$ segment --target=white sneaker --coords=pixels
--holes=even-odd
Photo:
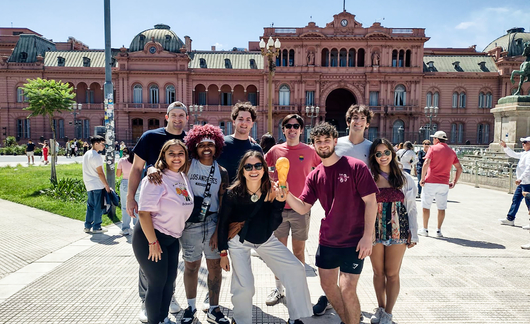
[[[428,230],[424,228],[423,229],[419,229],[418,231],[418,235],[423,236],[428,236]]]
[[[181,307],[175,298],[175,296],[172,296],[172,297],[169,309],[170,313],[177,313],[181,311]]]
[[[436,235],[437,237],[442,238],[444,237],[441,231],[442,230],[437,230]]]
[[[147,323],[148,321],[145,305],[144,301],[143,303],[142,301],[141,308],[140,312],[138,316],[139,321],[143,323]]]
[[[379,324],[393,324],[392,319],[392,314],[389,314],[384,311],[383,311],[381,316]]]
[[[385,310],[381,307],[376,308],[378,309],[374,309],[374,314],[371,316],[370,323],[375,324],[381,323],[380,322],[380,321],[382,314],[384,311]]]
[[[513,220],[509,220],[505,218],[506,219],[499,219],[500,224],[503,225],[514,226],[514,222]]]
[[[266,305],[269,306],[273,306],[279,303],[280,301],[284,296],[283,294],[279,292],[277,288],[273,288],[275,289],[272,289],[269,295],[267,296],[266,301]]]
[[[530,230],[530,224],[522,226],[522,229],[526,230]]]
[[[102,229],[96,229],[92,230],[92,233],[95,234],[99,234],[108,232],[109,231],[105,228],[100,228]]]
[[[130,231],[130,229],[124,229],[126,230],[121,230],[120,233],[121,235],[126,236],[131,234]]]
[[[521,248],[526,250],[530,250],[530,243],[523,245],[521,245]]]

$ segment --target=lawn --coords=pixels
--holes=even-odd
[[[56,200],[41,193],[42,190],[50,187],[50,170],[49,166],[38,166],[24,167],[19,166],[15,167],[6,167],[0,168],[0,198],[10,201],[33,207],[70,218],[85,221],[86,202],[75,202]],[[82,179],[82,165],[77,163],[75,164],[57,165],[57,178],[71,178]],[[105,214],[103,217],[103,226],[113,223]],[[116,212],[121,220],[121,210],[117,207]]]

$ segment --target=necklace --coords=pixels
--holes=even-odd
[[[258,197],[257,192],[262,188],[258,188],[258,190],[257,190],[251,194],[251,201],[254,203],[258,201],[259,199],[259,195]]]

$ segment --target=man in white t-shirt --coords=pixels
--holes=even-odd
[[[367,165],[368,165],[370,147],[372,142],[364,138],[365,130],[369,129],[370,122],[373,116],[373,112],[365,105],[352,105],[346,113],[346,119],[349,129],[349,136],[344,136],[339,138],[335,147],[335,150],[338,156],[348,156],[356,158],[362,161]]]
[[[103,211],[102,203],[103,193],[103,189],[110,193],[110,188],[106,180],[103,170],[103,157],[97,152],[105,149],[105,139],[100,136],[95,136],[90,139],[92,145],[92,149],[88,151],[83,157],[82,169],[83,173],[83,180],[88,193],[87,208],[84,229],[85,233],[102,233],[108,231],[101,227]]]
[[[403,172],[404,171],[408,173],[411,174],[412,166],[418,162],[418,159],[415,153],[413,148],[413,144],[409,141],[404,142],[404,148],[397,151],[396,153],[398,160],[401,164],[403,168]]]

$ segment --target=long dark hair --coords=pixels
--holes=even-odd
[[[261,183],[260,190],[262,194],[268,194],[271,189],[271,183],[270,178],[268,172],[268,167],[266,162],[261,152],[257,151],[249,150],[243,156],[240,161],[236,178],[228,189],[232,191],[232,193],[239,197],[244,198],[250,196],[247,189],[246,180],[244,176],[244,170],[243,166],[245,165],[248,158],[253,157],[258,158],[263,165],[263,175],[261,179]]]
[[[396,157],[396,153],[394,150],[391,142],[385,138],[376,138],[373,142],[370,148],[369,159],[369,166],[374,179],[377,182],[381,172],[381,170],[375,156],[377,147],[382,144],[391,152],[390,171],[388,175],[388,181],[393,188],[397,189],[401,189],[406,181],[406,177],[400,167]]]
[[[191,163],[190,163],[188,151],[186,146],[181,140],[175,139],[170,140],[166,141],[161,150],[158,158],[154,166],[161,171],[162,171],[168,168],[168,165],[165,159],[165,154],[172,145],[178,145],[184,149],[185,155],[185,162],[183,166],[178,171],[187,174],[189,168]]]

